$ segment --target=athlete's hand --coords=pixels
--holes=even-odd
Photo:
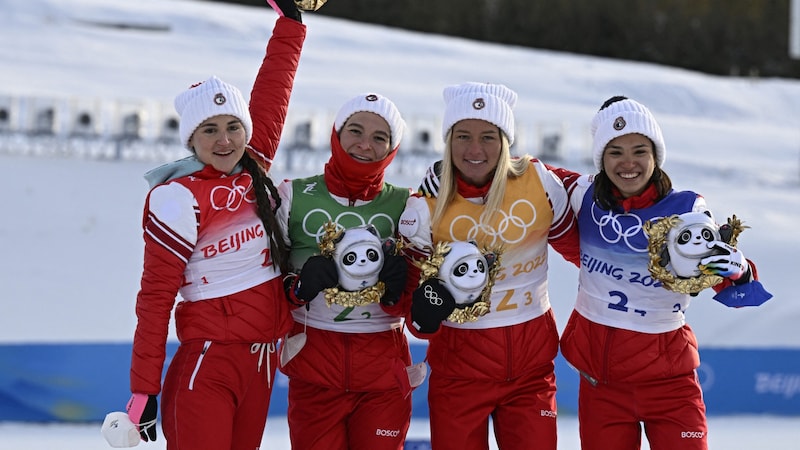
[[[385,286],[385,294],[380,298],[380,303],[386,306],[392,306],[396,304],[402,293],[406,284],[408,267],[405,257],[395,254],[396,245],[394,239],[389,239],[384,244],[384,262],[379,275],[379,280],[384,282]]]
[[[440,159],[427,168],[425,175],[417,191],[427,197],[437,197],[440,187],[442,166],[442,162]]]
[[[446,287],[436,278],[430,278],[421,284],[412,294],[411,319],[413,327],[422,333],[434,333],[439,329],[441,322],[447,318],[454,310],[456,305],[455,300]]]
[[[157,396],[138,393],[133,393],[127,404],[127,411],[129,419],[135,424],[140,433],[141,439],[146,442],[151,441],[156,441],[157,435],[156,426],[156,422],[158,407]]]
[[[706,244],[709,249],[717,249],[722,253],[704,258],[700,262],[705,268],[708,273],[728,278],[734,281],[738,280],[750,270],[749,265],[742,252],[736,248],[722,241],[713,241]]]
[[[268,4],[280,15],[285,17],[290,18],[302,23],[301,13],[297,5],[294,0],[267,0]]]
[[[331,259],[321,255],[316,255],[309,258],[305,263],[297,280],[296,287],[295,296],[299,299],[305,302],[311,302],[323,289],[334,287],[338,285],[338,273],[335,263]]]

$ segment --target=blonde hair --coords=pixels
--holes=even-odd
[[[499,210],[504,197],[507,181],[511,178],[519,177],[529,169],[532,156],[525,154],[518,158],[511,158],[510,147],[507,136],[500,130],[501,148],[491,185],[485,200],[483,212],[480,219],[481,224],[488,224],[495,213]],[[457,193],[457,186],[454,165],[452,161],[452,129],[447,135],[445,142],[445,149],[442,166],[439,189],[435,206],[432,217],[432,224],[441,221],[447,208]]]

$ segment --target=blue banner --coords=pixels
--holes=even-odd
[[[0,421],[73,422],[102,421],[107,412],[123,410],[129,397],[130,344],[82,344],[0,344]],[[701,366],[698,370],[709,415],[750,414],[800,415],[800,349],[707,349],[701,351]],[[578,376],[559,355],[556,361],[559,413],[568,415],[577,413]],[[285,416],[287,408],[287,378],[279,373],[273,392],[270,415]],[[413,392],[413,416],[427,417],[427,381]],[[413,343],[412,356],[415,363],[424,360],[426,345]],[[173,354],[178,345],[172,342],[168,347],[168,358]]]

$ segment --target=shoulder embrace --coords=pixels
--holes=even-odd
[[[427,203],[424,197],[413,196],[408,198],[405,208],[398,221],[398,230],[399,234],[416,245],[423,246],[430,240],[430,231],[431,227],[430,220],[430,214]]]

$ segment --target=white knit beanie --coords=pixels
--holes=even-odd
[[[377,93],[364,93],[356,96],[344,103],[337,113],[334,124],[336,132],[339,133],[347,120],[354,114],[360,112],[370,112],[381,116],[388,124],[390,128],[390,143],[392,151],[399,146],[405,131],[406,125],[399,111],[391,100]]]
[[[505,134],[510,144],[513,144],[515,136],[515,122],[512,110],[516,104],[517,98],[517,93],[502,84],[468,82],[463,84],[446,87],[443,92],[444,99],[446,104],[442,126],[442,136],[445,141],[452,127],[458,122],[465,119],[481,119],[498,126]]]
[[[655,147],[655,161],[657,166],[661,167],[665,161],[666,151],[665,144],[660,127],[647,107],[633,100],[623,97],[619,97],[620,99],[601,109],[595,116],[591,124],[591,130],[593,138],[593,160],[598,171],[603,171],[603,154],[606,146],[609,142],[617,137],[633,133],[637,133],[648,137],[653,143]]]
[[[249,112],[249,108],[239,89],[234,86],[224,82],[215,76],[213,76],[207,80],[192,86],[175,98],[174,105],[176,110],[180,117],[179,132],[182,143],[191,150],[189,141],[193,133],[205,120],[218,115],[230,115],[236,117],[241,121],[246,133],[246,142],[250,141],[252,134],[252,120]]]

